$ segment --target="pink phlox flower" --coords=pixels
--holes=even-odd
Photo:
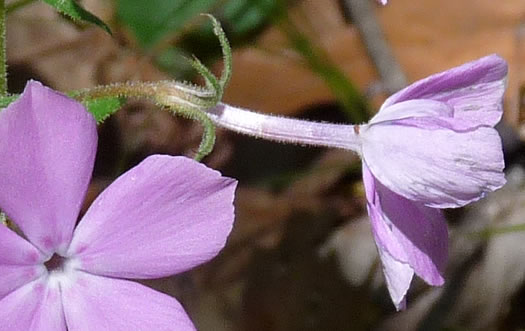
[[[354,125],[313,122],[258,113],[222,103],[207,111],[211,119],[220,126],[238,132],[275,141],[347,149],[359,154],[363,161],[363,177],[372,229],[383,265],[387,286],[395,306],[400,310],[404,307],[406,294],[414,273],[431,285],[443,285],[443,274],[447,258],[448,237],[446,224],[440,209],[460,207],[477,200],[504,185],[504,164],[501,140],[494,126],[502,117],[502,102],[507,72],[506,62],[497,55],[490,55],[418,81],[388,98],[374,117],[366,124]]]
[[[406,294],[414,273],[431,285],[442,285],[444,281],[443,274],[447,259],[448,236],[446,224],[440,209],[460,207],[477,200],[505,185],[503,152],[500,137],[494,127],[502,115],[502,100],[507,72],[506,62],[495,54],[431,76],[415,83],[388,98],[379,111],[368,124],[359,126],[359,132],[363,162],[363,176],[372,228],[381,259],[388,289],[395,305],[399,310],[404,307]]]
[[[233,199],[236,181],[222,176],[218,172],[188,158],[159,155],[151,156],[121,176],[99,195],[75,228],[80,209],[90,180],[96,152],[97,136],[95,120],[81,104],[31,80],[19,99],[0,112],[0,207],[16,224],[23,233],[23,238],[5,226],[0,226],[0,312],[1,330],[116,330],[196,330],[180,304],[174,298],[127,279],[147,279],[165,277],[185,271],[214,257],[224,245],[234,219]]]

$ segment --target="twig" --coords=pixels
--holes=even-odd
[[[343,0],[343,6],[346,12],[351,18],[353,22],[359,31],[360,35],[369,55],[377,70],[387,93],[393,93],[403,88],[407,85],[407,79],[401,67],[394,56],[393,53],[386,40],[379,24],[378,23],[373,9],[371,0]]]

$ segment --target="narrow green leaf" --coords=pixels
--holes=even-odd
[[[299,30],[288,16],[287,12],[282,9],[281,16],[280,27],[287,37],[295,51],[299,53],[305,60],[310,70],[324,80],[342,106],[349,119],[354,123],[361,123],[366,122],[369,118],[369,106],[360,92],[353,83],[329,57],[324,50],[309,39],[309,37]]]
[[[196,17],[199,13],[208,12],[214,7],[219,0],[150,0],[146,1],[142,0],[117,0],[117,14],[124,24],[132,30],[141,46],[145,48],[151,48],[158,42],[170,34],[180,32],[183,27],[192,19]]]
[[[124,98],[110,97],[105,98],[84,100],[83,103],[90,113],[92,113],[96,120],[98,124],[101,124],[102,122],[121,108],[125,102]]]
[[[221,17],[221,22],[226,22],[228,29],[228,36],[235,42],[248,39],[252,41],[251,37],[255,34],[265,25],[270,23],[277,13],[279,2],[279,0],[259,0],[255,1],[251,0],[228,0],[222,8]]]
[[[74,0],[42,0],[53,7],[59,12],[67,16],[76,21],[85,21],[96,25],[103,29],[111,35],[111,31],[109,26],[100,19],[83,8]]]

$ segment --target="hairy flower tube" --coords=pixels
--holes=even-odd
[[[363,179],[367,200],[367,207],[390,295],[397,309],[404,309],[406,294],[414,273],[431,285],[438,286],[444,283],[443,275],[448,253],[448,239],[446,223],[440,209],[460,207],[481,198],[504,185],[504,164],[501,140],[494,126],[502,117],[502,100],[507,72],[506,62],[497,55],[491,55],[418,81],[388,98],[377,113],[366,125],[348,125],[311,122],[257,113],[223,104],[208,110],[209,117],[218,125],[242,133],[275,141],[341,148],[357,152],[363,159]]]
[[[99,195],[76,226],[78,216],[91,177],[97,145],[96,122],[81,104],[31,80],[19,99],[0,112],[0,207],[16,224],[22,235],[5,226],[0,227],[0,330],[51,330],[55,331],[94,330],[196,330],[178,300],[127,279],[147,279],[163,277],[183,272],[214,257],[224,245],[234,219],[233,197],[237,181],[225,177],[201,164],[188,158],[159,155],[151,156],[121,176]]]

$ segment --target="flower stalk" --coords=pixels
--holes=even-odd
[[[359,126],[355,125],[326,123],[322,122],[317,122],[258,113],[229,105],[221,103],[215,107],[206,110],[208,115],[216,125],[230,130],[239,133],[278,142],[314,146],[338,148],[349,150],[360,153]]]
[[[197,121],[203,126],[203,135],[197,152],[194,158],[199,161],[212,151],[215,143],[215,127],[205,110],[215,107],[223,97],[225,87],[231,78],[232,66],[232,57],[231,48],[224,32],[218,21],[212,15],[206,15],[212,22],[214,32],[218,38],[222,49],[224,61],[224,68],[220,77],[216,77],[205,65],[196,58],[191,59],[191,63],[194,68],[205,80],[205,88],[185,82],[171,81],[149,82],[129,82],[112,84],[73,92],[71,96],[80,101],[113,97],[131,97],[148,99],[154,102],[159,106],[167,108],[175,115]]]

